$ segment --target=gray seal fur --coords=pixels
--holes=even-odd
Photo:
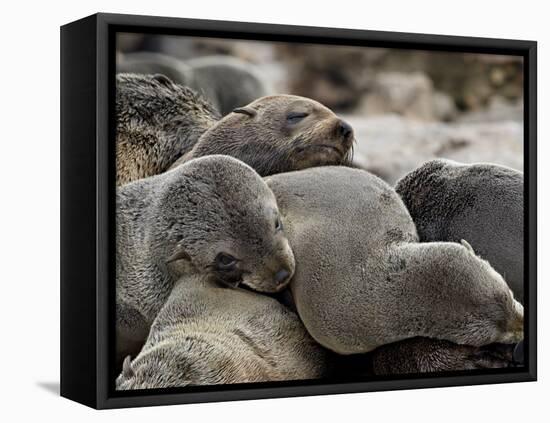
[[[230,113],[234,108],[245,106],[256,99],[268,95],[271,90],[258,70],[253,64],[237,58],[225,55],[214,55],[184,60],[160,53],[142,51],[120,55],[117,65],[117,73],[156,74],[161,74],[166,76],[176,83],[190,88],[200,94],[206,99],[223,115]]]
[[[271,91],[258,69],[252,64],[234,57],[223,55],[213,55],[186,60],[185,64],[193,71],[193,81],[190,86],[212,102],[224,117],[236,108],[245,106],[257,99],[268,95]]]
[[[230,289],[198,276],[188,276],[178,281],[166,303],[154,321],[147,341],[138,356],[133,360],[127,357],[116,383],[116,389],[121,390],[177,387],[192,385],[204,385],[314,379],[325,376],[327,353],[310,337],[297,316],[274,299],[239,288]]]
[[[128,53],[120,53],[117,57],[117,73],[148,75],[153,75],[160,74],[165,76],[175,83],[192,88],[193,73],[190,67],[186,65],[183,61],[172,56],[160,53],[145,51]]]
[[[164,172],[183,154],[189,151],[203,133],[219,119],[219,115],[215,108],[199,95],[190,89],[176,84],[163,75],[150,75],[118,74],[116,78],[116,177],[118,185]]]
[[[168,297],[175,281],[183,275],[198,274],[235,286],[241,283],[254,290],[265,292],[276,292],[284,288],[295,269],[294,257],[284,233],[276,227],[279,213],[275,197],[260,176],[244,163],[227,156],[214,155],[191,161],[169,172],[123,185],[117,189],[116,220],[116,300],[117,340],[119,356],[132,353],[145,339],[151,323]],[[232,255],[237,263],[231,268],[221,268],[217,258],[220,253]]]
[[[382,180],[365,171],[343,167],[323,167],[270,176],[266,181],[275,194],[282,214],[285,230],[296,259],[296,271],[290,285],[296,308],[309,333],[322,345],[340,354],[364,353],[386,344],[414,337],[429,337],[472,346],[480,346],[496,342],[513,343],[523,339],[523,307],[514,299],[511,291],[501,276],[485,261],[478,257],[468,245],[448,242],[419,243],[414,223],[397,193]]]
[[[471,164],[463,164],[448,160],[438,159],[426,163],[402,178],[396,185],[396,191],[400,194],[414,221],[421,241],[459,241],[463,238],[470,243],[476,252],[490,263],[504,278],[511,288],[519,302],[523,303],[524,283],[524,182],[523,173],[504,166],[483,163]]]

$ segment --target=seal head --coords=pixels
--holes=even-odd
[[[191,270],[205,272],[218,281],[235,287],[241,283],[254,290],[265,292],[276,292],[284,288],[294,273],[294,257],[284,233],[275,197],[261,177],[248,166],[234,158],[216,155],[193,160],[187,163],[183,172],[177,169],[167,174],[168,180],[161,191],[155,207],[159,209],[157,221],[161,230],[157,232],[158,242],[164,244],[159,250],[164,252],[165,263],[177,278]]]
[[[175,164],[179,164],[189,159],[212,154],[225,154],[238,158],[251,166],[262,176],[319,166],[351,163],[354,132],[351,126],[333,113],[330,109],[311,99],[290,95],[264,96],[244,107],[236,109],[207,130],[199,139],[193,150]]]

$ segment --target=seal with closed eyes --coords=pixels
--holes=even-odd
[[[169,172],[123,185],[117,189],[116,220],[116,310],[118,355],[119,359],[138,350],[147,335],[150,325],[169,295],[175,281],[183,275],[199,274],[229,286],[236,286],[241,283],[251,289],[263,292],[278,292],[287,284],[294,271],[295,264],[293,254],[282,231],[276,199],[260,176],[247,165],[229,156],[214,155],[191,161]]]
[[[212,154],[225,154],[238,158],[252,167],[262,176],[319,166],[350,164],[355,133],[349,124],[335,115],[330,109],[311,99],[292,95],[275,95],[263,97],[244,107],[236,109],[211,127],[201,136],[191,151],[176,162],[173,167],[185,162],[190,159]]]
[[[464,164],[448,160],[438,159],[427,162],[402,178],[396,185],[396,190],[402,198],[414,221],[421,241],[454,241],[467,240],[481,257],[487,260],[505,279],[519,301],[523,304],[524,290],[524,182],[523,173],[507,167],[486,163]]]
[[[296,259],[296,270],[290,285],[297,312],[311,335],[322,345],[341,354],[365,353],[381,346],[414,337],[427,337],[473,346],[481,346],[493,343],[514,343],[523,339],[523,307],[514,297],[504,279],[484,260],[477,256],[467,243],[441,242],[419,243],[413,220],[396,192],[382,180],[365,171],[340,166],[315,168],[271,176],[265,179],[275,195],[282,214],[285,231]]]
[[[309,167],[336,164],[347,164],[351,161],[354,133],[350,125],[336,116],[333,112],[316,101],[302,97],[287,95],[279,95],[263,97],[241,108],[236,109],[220,120],[219,114],[209,102],[189,88],[174,83],[167,77],[159,74],[152,75],[118,74],[116,90],[116,176],[118,185],[161,173],[193,158],[214,154],[230,155],[245,162],[263,176],[286,171],[303,169]]]

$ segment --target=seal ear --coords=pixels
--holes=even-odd
[[[136,375],[131,365],[131,356],[129,355],[123,360],[122,373],[123,377],[127,378],[131,378]]]
[[[460,240],[461,244],[465,247],[474,255],[475,255],[475,252],[473,248],[466,240],[462,239]]]
[[[171,79],[166,76],[162,74],[154,74],[152,78],[161,84],[167,87],[172,87],[174,84]]]
[[[177,246],[173,254],[167,259],[165,263],[168,264],[182,259],[191,262],[191,257],[181,246]]]
[[[257,115],[257,111],[254,109],[248,106],[245,106],[245,107],[233,109],[233,113],[236,113],[248,115],[248,116],[253,118],[254,117]]]

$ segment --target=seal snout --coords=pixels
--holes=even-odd
[[[284,268],[282,268],[276,272],[274,276],[274,280],[277,285],[286,285],[286,284],[289,280],[291,275],[290,271]]]
[[[353,134],[353,129],[350,124],[345,121],[341,119],[340,119],[337,125],[337,130],[339,135],[345,140],[352,138]]]
[[[293,252],[287,244],[285,247],[276,254],[272,259],[273,260],[268,268],[271,273],[271,277],[273,288],[277,292],[283,289],[290,281],[294,274],[295,268],[295,264]]]

